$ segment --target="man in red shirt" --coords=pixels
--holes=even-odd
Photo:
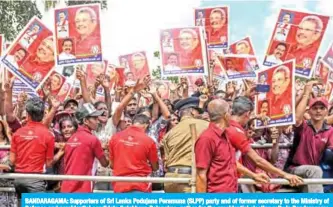
[[[296,108],[296,120],[293,145],[290,152],[289,157],[285,166],[285,169],[302,177],[311,179],[322,178],[323,172],[319,165],[326,149],[333,150],[333,129],[327,122],[326,117],[328,114],[328,101],[323,97],[319,97],[310,99],[313,86],[319,83],[316,81],[311,81],[306,84],[303,96]],[[318,184],[304,186],[301,190],[302,192],[323,193],[323,186]],[[309,106],[308,114],[310,115],[311,119],[307,121],[303,119],[307,106]]]
[[[301,68],[305,70],[310,70],[313,64],[320,45],[320,41],[318,41],[322,35],[324,27],[322,20],[318,17],[313,15],[314,16],[307,16],[303,18],[297,29],[295,38],[296,42],[289,50],[286,58],[287,60],[295,58],[296,60],[296,67]]]
[[[211,11],[209,19],[210,23],[210,24],[206,26],[208,39],[208,44],[210,45],[214,45],[223,44],[227,43],[227,38],[228,40],[227,33],[227,16],[225,10],[224,10],[220,8],[216,8]]]
[[[193,29],[185,28],[186,29],[182,29],[179,33],[179,37],[178,38],[181,51],[179,51],[180,56],[179,59],[180,61],[179,66],[183,69],[189,69],[196,68],[197,66],[201,67],[203,64],[202,59],[203,61],[202,55],[200,37],[198,33]]]
[[[28,77],[35,82],[41,82],[48,73],[54,66],[55,62],[54,61],[54,59],[53,36],[48,36],[50,37],[45,38],[36,49],[36,53],[31,55],[25,62],[20,69],[21,72],[27,75],[27,77]]]
[[[93,164],[96,157],[103,167],[107,167],[109,163],[105,156],[100,142],[97,137],[92,134],[92,131],[97,129],[99,122],[98,117],[103,114],[103,111],[97,111],[91,103],[85,103],[76,113],[75,115],[80,124],[80,125],[76,133],[73,134],[66,144],[64,161],[65,165],[65,175],[93,175]],[[93,188],[93,182],[89,181],[73,181],[67,180],[62,182],[61,188],[61,192],[67,193],[80,192],[84,192],[88,193],[92,192]]]
[[[88,7],[84,7],[77,10],[75,17],[75,24],[76,30],[79,35],[76,44],[76,52],[75,56],[81,58],[90,57],[101,54],[101,40],[98,23],[98,18],[96,13],[92,8]]]
[[[37,173],[42,174],[44,171],[44,167],[48,168],[52,166],[54,154],[54,137],[48,129],[42,122],[44,115],[45,106],[43,101],[38,98],[32,98],[27,101],[26,107],[28,123],[23,127],[17,130],[14,134],[11,141],[10,158],[10,162],[15,168],[15,172],[20,173]],[[24,179],[19,179],[14,181],[15,189],[20,200],[22,193],[39,192],[44,192],[46,189],[46,183],[44,180]]]
[[[271,109],[270,114],[272,119],[278,119],[291,114],[286,112],[288,112],[287,108],[291,110],[292,98],[290,85],[291,83],[291,76],[289,68],[283,65],[275,69],[273,73],[272,82],[272,88],[271,92],[268,96],[268,99],[271,99],[271,105],[270,103]]]
[[[148,127],[150,122],[150,118],[143,114],[137,114],[133,120],[133,125],[122,131],[114,135],[110,141],[109,145],[110,161],[110,166],[113,170],[113,175],[118,176],[128,176],[147,177],[154,171],[158,170],[158,162],[157,149],[154,140],[146,135],[145,131]],[[113,188],[115,193],[132,192],[152,192],[152,185],[149,183],[137,182],[139,183],[117,182],[113,182]]]
[[[303,182],[301,178],[297,176],[287,173],[275,167],[269,162],[258,155],[255,150],[250,147],[248,139],[245,129],[243,128],[250,119],[250,115],[254,109],[254,106],[252,102],[249,98],[244,96],[239,97],[235,98],[232,107],[232,114],[230,122],[229,120],[230,126],[226,130],[227,137],[228,137],[231,143],[236,150],[240,150],[236,153],[236,157],[238,160],[242,156],[242,160],[246,159],[251,161],[253,165],[258,167],[267,172],[278,175],[288,180],[292,186],[301,184]],[[250,169],[252,168],[244,163],[245,167]],[[243,192],[246,188],[242,188]]]
[[[195,149],[197,172],[197,192],[220,193],[222,192],[237,193],[237,171],[235,154],[235,150],[226,135],[225,130],[229,126],[230,111],[230,107],[228,103],[223,100],[218,99],[210,102],[208,106],[208,111],[211,122],[206,130],[199,137],[195,145]]]

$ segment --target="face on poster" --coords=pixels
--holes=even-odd
[[[260,69],[259,68],[259,62],[257,58],[256,59],[256,54],[250,37],[246,37],[242,39],[231,44],[230,44],[229,48],[224,50],[224,54],[228,55],[229,54],[249,56],[253,56],[252,59],[251,63],[253,68],[256,70]]]
[[[229,35],[229,9],[226,5],[221,7],[207,8],[201,8],[195,9],[195,25],[198,26],[203,26],[205,29],[207,39],[208,47],[209,48],[226,48],[228,47]]]
[[[329,74],[330,72],[329,67],[323,60],[319,60],[317,66],[315,70],[314,76],[315,78],[319,78],[323,83],[327,83],[329,78]]]
[[[329,66],[330,70],[332,70],[333,72],[333,42],[331,42],[328,49],[325,54],[323,58],[323,61]]]
[[[55,9],[54,17],[55,19],[55,32],[57,65],[61,65],[79,63],[87,63],[102,62],[101,30],[100,17],[100,4],[85,4],[87,5],[73,6],[59,9]]]
[[[213,76],[220,80],[224,80],[225,78],[225,76],[222,68],[220,63],[219,62],[218,55],[219,57],[222,53],[222,50],[220,53],[218,50],[214,49],[208,49],[208,54],[209,64],[212,63],[213,63]]]
[[[294,60],[288,61],[280,65],[274,66],[270,68],[262,70],[258,73],[258,77],[257,79],[258,85],[257,89],[259,94],[256,97],[255,111],[257,116],[266,117],[268,118],[268,127],[275,126],[289,125],[295,123],[295,106],[294,102],[295,92],[294,88],[295,84],[295,78],[294,73],[295,71]],[[260,128],[265,127],[262,121],[256,119],[256,127]]]
[[[169,97],[169,85],[172,83],[169,81],[154,81],[154,85],[156,88],[157,93],[160,95],[162,99],[168,99]]]
[[[225,75],[228,80],[233,80],[247,78],[254,78],[256,77],[256,73],[254,71],[255,69],[251,63],[255,57],[242,56],[234,55],[226,55],[222,56],[219,56],[218,58]]]
[[[185,75],[207,75],[208,73],[207,57],[206,52],[205,42],[203,38],[203,32],[202,28],[196,27],[189,27],[187,28],[178,28],[174,29],[162,30],[160,34],[160,40],[162,63],[162,77],[174,76]]]
[[[20,79],[25,83],[32,89],[37,90],[55,65],[54,57],[54,53],[53,34],[38,18],[34,17],[27,25],[16,39],[11,45],[7,52],[2,61],[10,71],[14,75]]]
[[[296,11],[281,9],[271,38],[269,46],[266,53],[265,59],[263,64],[266,66],[270,66],[281,63],[287,60],[295,59],[296,66],[295,73],[299,76],[307,78],[310,78],[315,66],[318,52],[321,42],[326,30],[328,22],[330,17],[321,15]]]
[[[139,79],[144,77],[150,74],[149,71],[149,67],[146,52],[142,51],[138,52],[137,52],[125,55],[119,56],[119,62],[121,67],[125,68],[124,73],[126,77],[126,81],[134,82]]]
[[[43,85],[37,92],[39,96],[43,98],[44,97],[48,95],[53,97],[60,101],[64,101],[71,88],[71,84],[68,82],[67,82],[65,77],[59,73],[55,71],[53,71],[43,84]]]

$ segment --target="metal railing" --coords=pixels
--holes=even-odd
[[[261,149],[272,148],[273,146],[273,144],[269,143],[265,144],[251,144],[251,147],[254,149]],[[279,148],[289,148],[293,145],[291,144],[279,144]],[[10,149],[10,145],[0,145],[0,149]]]

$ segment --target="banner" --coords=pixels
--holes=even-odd
[[[333,72],[333,41],[332,41],[329,46],[328,49],[325,54],[323,58],[323,62],[327,64],[329,66],[330,70],[332,70]]]
[[[201,26],[205,28],[206,36],[207,40],[208,48],[228,48],[229,36],[229,7],[225,6],[218,6],[220,7],[200,8],[195,9],[195,26]]]
[[[256,120],[256,128],[262,128],[275,126],[290,125],[295,124],[295,75],[294,77],[295,69],[295,62],[293,59],[282,64],[258,71],[257,76],[257,92],[259,93],[255,98],[255,112],[257,116],[264,118],[268,118],[267,126],[260,120]]]
[[[327,27],[330,18],[329,16],[319,15],[311,13],[281,9],[271,37],[269,46],[267,50],[263,65],[267,66],[271,66],[282,63],[287,60],[295,59],[295,74],[302,77],[309,78],[311,77],[314,68],[316,64],[318,51]]]
[[[174,76],[185,75],[208,75],[208,68],[205,41],[203,36],[203,32],[202,28],[198,27],[188,27],[186,28],[180,28],[164,30],[161,31],[161,36],[160,40],[161,52],[162,66],[161,73],[162,77]]]
[[[130,193],[117,194],[103,193],[86,193],[82,194],[78,193],[24,193],[22,197],[22,206],[27,207],[42,207],[46,206],[51,207],[65,207],[69,206],[82,207],[86,206],[93,207],[123,207],[127,206],[150,207],[179,207],[183,206],[200,207],[204,206],[217,207],[253,207],[257,206],[264,207],[329,207],[333,205],[333,194],[305,193],[295,194],[297,193],[271,193],[259,194],[243,193],[238,194],[234,193],[206,193],[208,194],[198,193],[189,194],[181,193],[164,194]]]
[[[146,54],[146,52],[142,51],[138,52],[137,52],[125,55],[119,56],[119,60],[120,66],[125,67],[124,74],[126,77],[126,81],[133,81],[133,82],[150,74],[149,70],[149,66]]]
[[[226,78],[229,80],[243,79],[246,78],[255,78],[256,76],[255,69],[255,65],[251,64],[256,58],[252,56],[229,55],[225,55],[223,56],[219,56],[218,58]]]
[[[224,49],[224,54],[229,55],[227,54],[244,55],[253,56],[253,58],[251,64],[255,70],[258,70],[259,68],[259,62],[257,58],[256,59],[256,54],[253,46],[251,38],[249,36],[242,39],[231,44],[228,49]]]
[[[29,87],[36,91],[40,87],[42,83],[55,65],[54,58],[53,35],[52,31],[45,26],[37,17],[34,17],[27,25],[17,37],[13,42],[7,52],[2,61],[13,75],[17,77]]]
[[[55,26],[56,51],[57,65],[61,65],[79,63],[85,63],[102,62],[102,56],[101,34],[100,13],[100,4],[84,4],[86,5],[72,6],[54,10]]]

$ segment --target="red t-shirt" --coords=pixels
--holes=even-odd
[[[306,58],[310,59],[312,64],[309,66],[312,66],[314,63],[315,58],[319,47],[318,44],[314,43],[304,48],[300,48],[296,47],[299,46],[296,44],[291,47],[290,48],[286,57],[286,60],[289,60],[295,58],[296,67],[303,67],[303,62]],[[310,67],[306,69],[310,69],[311,67]]]
[[[293,167],[303,165],[319,165],[324,151],[326,148],[333,149],[333,128],[325,123],[321,129],[316,133],[312,125],[309,121],[304,121],[299,127],[295,127],[294,132],[294,138],[293,145],[290,152],[286,167]]]
[[[214,123],[210,123],[208,128],[202,133],[196,142],[195,147],[196,164],[197,168],[207,169],[207,192],[210,193],[223,193],[221,192],[236,193],[237,191],[237,170],[235,154],[235,150],[232,146],[224,130],[217,127]]]
[[[66,143],[64,160],[65,166],[65,175],[93,175],[92,171],[93,167],[94,160],[96,157],[99,161],[104,155],[104,153],[100,142],[91,132],[88,128],[80,126],[77,131],[77,132],[72,135]],[[84,192],[88,193],[93,191],[93,183],[90,181],[73,181],[67,180],[62,182],[61,188],[61,192]]]
[[[229,123],[230,126],[226,129],[226,133],[232,145],[235,149],[240,151],[242,154],[246,154],[251,148],[249,141],[246,135],[246,132],[241,125],[237,122],[233,120],[230,120]]]
[[[22,66],[23,71],[22,72],[26,74],[31,79],[35,78],[34,77],[34,76],[38,77],[38,82],[41,82],[55,64],[55,62],[54,61],[46,62],[42,62],[36,61],[36,56],[34,55],[30,57],[29,58]]]
[[[82,40],[80,36],[77,39],[76,45],[76,49],[75,56],[79,58],[89,57],[101,54],[101,40],[100,35],[97,28],[96,28],[94,32],[88,37]]]
[[[196,62],[197,60],[201,61],[201,65],[203,64],[202,60],[203,60],[202,56],[201,47],[198,46],[191,51],[192,52],[187,52],[183,50],[179,53],[180,55],[179,61],[181,63],[179,64],[181,68],[191,68],[196,67]]]
[[[15,172],[34,173],[43,173],[44,167],[47,160],[53,160],[54,152],[54,137],[50,131],[42,123],[38,122],[28,122],[25,126],[17,130],[14,134],[11,141],[11,147],[10,152],[16,154]]]
[[[290,110],[291,110],[292,97],[290,92],[288,88],[287,91],[286,91],[278,98],[273,94],[270,95],[271,98],[272,96],[271,103],[271,108],[270,110],[271,118],[282,118],[284,115],[284,110],[283,110],[285,106],[289,106]]]
[[[152,169],[148,162],[153,163],[158,162],[157,151],[156,145],[152,138],[148,137],[143,130],[135,126],[131,126],[123,131],[116,133],[112,138],[109,143],[110,162],[114,161],[113,162],[113,172],[114,176],[130,176],[147,177],[152,173]],[[114,192],[118,193],[131,191],[136,190],[144,192],[152,192],[151,184],[147,183],[142,183],[114,182],[112,183],[114,190]]]
[[[213,45],[219,44],[223,44],[222,40],[221,42],[221,37],[225,37],[227,42],[227,30],[226,26],[224,26],[220,29],[216,31],[212,29],[214,28],[210,28],[207,33],[208,37],[208,44]]]

